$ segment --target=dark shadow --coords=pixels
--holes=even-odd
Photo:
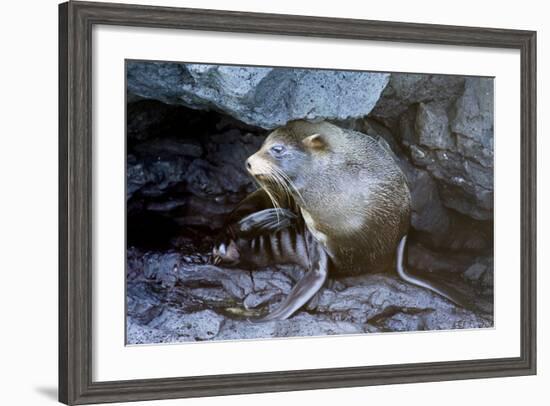
[[[58,391],[57,387],[49,387],[43,386],[45,387],[39,387],[35,388],[36,392],[51,400],[56,401],[58,400]]]

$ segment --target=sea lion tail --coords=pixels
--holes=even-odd
[[[437,287],[428,281],[420,278],[409,273],[405,270],[404,263],[404,256],[406,245],[407,235],[405,235],[399,243],[397,250],[397,264],[396,266],[398,275],[407,282],[417,286],[425,288],[449,300],[460,307],[464,307],[463,303],[458,299],[452,296],[452,295]]]

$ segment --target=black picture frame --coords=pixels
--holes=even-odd
[[[80,404],[224,395],[449,380],[526,375],[536,374],[536,32],[532,31],[389,22],[225,11],[79,2],[70,2],[59,5],[59,401],[68,404]],[[308,370],[100,382],[92,381],[92,220],[92,164],[91,101],[92,29],[94,24],[303,36],[517,49],[521,55],[521,216],[521,352],[518,358],[507,358]]]

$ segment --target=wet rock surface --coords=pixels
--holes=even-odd
[[[466,308],[459,307],[431,292],[400,281],[393,272],[349,278],[331,279],[313,300],[289,320],[257,324],[248,320],[269,311],[286,295],[305,271],[297,267],[270,267],[253,271],[220,268],[209,264],[209,253],[226,216],[239,201],[257,187],[244,169],[244,160],[260,147],[271,125],[255,119],[249,125],[240,113],[233,117],[219,110],[235,113],[198,97],[189,102],[173,104],[173,100],[151,93],[158,101],[131,97],[128,104],[127,177],[128,246],[127,263],[127,338],[129,344],[364,333],[377,332],[490,327],[493,323],[492,201],[493,181],[492,82],[488,79],[430,75],[404,75],[392,74],[385,88],[362,116],[341,112],[321,113],[336,119],[334,123],[384,139],[392,149],[410,184],[413,208],[407,258],[410,270],[457,292],[467,304]],[[162,81],[164,90],[174,88],[173,70],[156,67],[150,88]],[[195,72],[197,87],[206,86],[205,81],[221,80],[220,72],[199,69]],[[272,106],[270,119],[289,115],[287,107]],[[243,75],[250,93],[263,79]],[[146,85],[146,71],[140,73],[142,86]],[[243,112],[251,106],[238,99]],[[228,90],[232,83],[228,78],[224,88]],[[254,111],[264,117],[267,111]]]

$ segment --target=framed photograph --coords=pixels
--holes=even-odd
[[[536,32],[526,31],[69,1],[59,6],[60,251],[59,400],[67,405],[524,375],[536,374],[535,198]]]

